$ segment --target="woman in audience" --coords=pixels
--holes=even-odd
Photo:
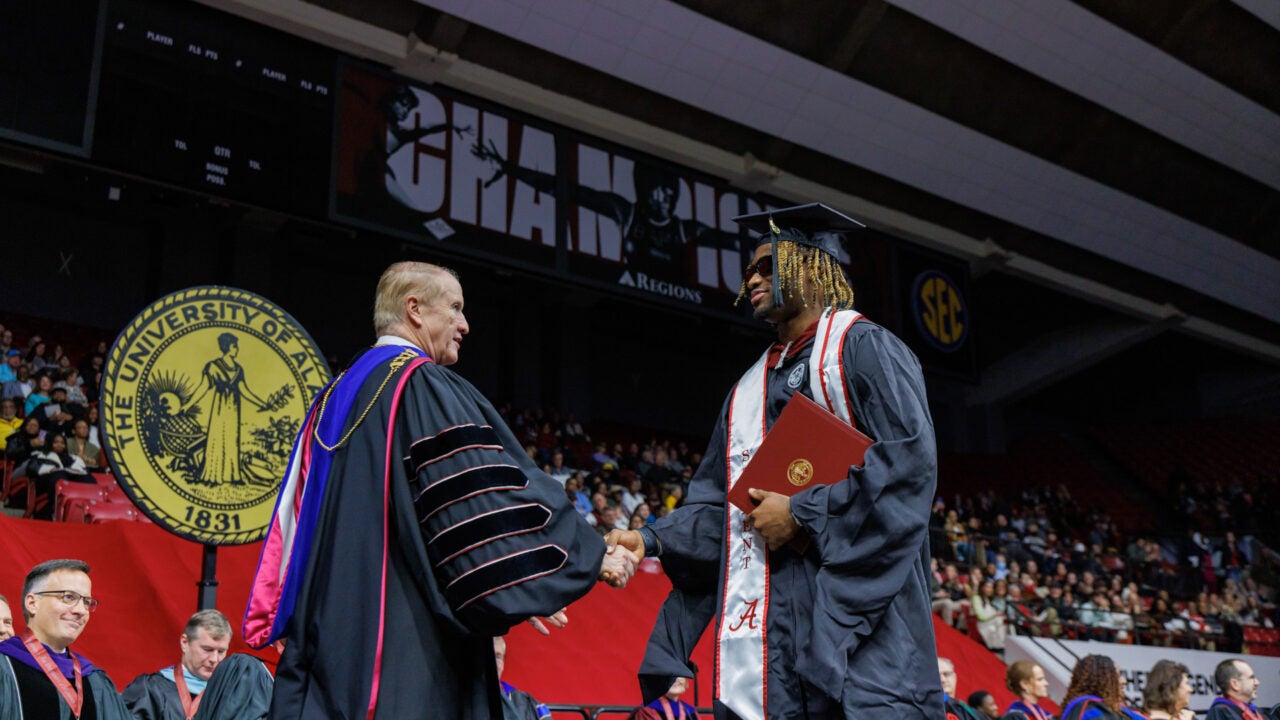
[[[43,496],[44,502],[37,500],[35,513],[31,516],[39,519],[52,519],[53,505],[53,489],[58,480],[66,480],[77,482],[94,482],[88,476],[88,470],[82,460],[68,452],[66,439],[60,434],[54,434],[49,437],[46,449],[33,452],[28,465],[28,477],[35,485],[37,498]]]
[[[1192,690],[1189,677],[1189,669],[1184,665],[1168,660],[1161,660],[1156,663],[1147,675],[1143,691],[1143,705],[1146,715],[1152,720],[1192,720],[1196,715],[1189,707]]]
[[[88,400],[83,390],[79,372],[74,368],[68,368],[61,371],[60,380],[52,387],[65,389],[67,393],[67,401],[82,406],[88,406]]]
[[[31,347],[26,356],[26,364],[32,373],[38,373],[45,368],[53,365],[51,358],[47,356],[47,344],[41,340],[37,340]]]
[[[1124,703],[1121,687],[1121,678],[1119,670],[1111,658],[1101,655],[1087,655],[1076,663],[1064,701],[1062,720],[1122,720],[1124,716],[1121,710]]]
[[[34,417],[27,417],[20,430],[9,437],[6,449],[6,457],[14,463],[12,477],[24,477],[27,471],[28,463],[33,453],[45,449],[46,433],[41,428],[38,418]]]
[[[1007,708],[1005,717],[1009,720],[1052,720],[1052,715],[1038,705],[1038,701],[1048,697],[1048,680],[1043,668],[1038,664],[1028,660],[1020,660],[1008,665],[1006,676],[1006,687],[1020,698]]]
[[[1006,619],[1004,613],[996,609],[995,604],[994,582],[987,580],[978,585],[979,591],[970,597],[971,609],[978,621],[978,630],[985,645],[991,650],[1003,650],[1006,633]]]
[[[36,408],[50,401],[50,394],[52,387],[52,382],[47,374],[40,374],[35,384],[35,389],[28,395],[24,404],[24,415],[29,417]]]

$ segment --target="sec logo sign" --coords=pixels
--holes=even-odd
[[[967,308],[958,286],[944,273],[934,270],[930,270],[920,274],[913,283],[912,300],[913,315],[918,329],[926,341],[932,346],[944,352],[954,352],[962,346],[967,336],[968,326]]]
[[[138,315],[117,338],[104,367],[101,407],[105,452],[126,493],[144,513],[171,532],[205,544],[228,545],[255,542],[264,536],[293,442],[311,402],[329,378],[329,368],[311,337],[289,314],[259,295],[228,287],[194,287],[161,298]]]

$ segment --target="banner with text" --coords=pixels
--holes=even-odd
[[[335,219],[413,240],[443,244],[451,251],[550,268],[554,265],[557,233],[554,189],[541,183],[542,178],[556,179],[556,136],[550,129],[525,122],[514,113],[439,87],[425,87],[385,72],[346,62],[340,68],[332,213]]]

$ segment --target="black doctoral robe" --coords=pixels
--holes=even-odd
[[[848,477],[830,485],[814,484],[791,497],[792,514],[812,541],[802,555],[789,546],[769,553],[771,587],[767,619],[767,715],[773,719],[846,717],[858,720],[903,720],[907,718],[941,719],[944,712],[931,619],[927,525],[936,485],[936,452],[933,428],[918,360],[898,338],[874,323],[859,319],[845,336],[841,358],[855,426],[877,442],[865,454],[864,466],[851,468]],[[641,686],[646,702],[663,693],[675,676],[689,676],[688,655],[711,619],[719,622],[725,523],[727,416],[730,403],[726,399],[704,460],[691,483],[686,504],[650,526],[662,546],[662,562],[676,587],[659,614],[641,670]],[[810,396],[808,370],[794,371],[815,349],[811,338],[767,371],[766,423],[770,427],[797,389]],[[717,701],[717,718],[733,715]]]
[[[193,720],[260,720],[268,715],[272,693],[273,678],[262,662],[248,655],[229,655],[218,667],[203,692],[198,710]],[[138,676],[120,693],[134,720],[185,720],[185,713],[176,683],[158,672]]]
[[[466,381],[446,368],[427,363],[414,370],[399,401],[389,449],[387,439],[398,372],[379,390],[392,364],[386,347],[373,350],[386,355],[367,375],[339,431],[325,437],[332,444],[373,404],[347,442],[334,451],[310,553],[277,673],[271,716],[277,720],[365,718],[376,693],[376,719],[438,718],[500,720],[503,714],[491,637],[530,617],[551,615],[588,592],[596,581],[604,551],[603,540],[569,504],[561,486],[537,469],[491,404]]]

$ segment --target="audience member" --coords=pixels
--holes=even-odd
[[[696,720],[698,716],[695,708],[691,705],[678,698],[688,690],[689,682],[687,678],[676,678],[665,695],[651,702],[647,707],[660,713],[663,720]]]
[[[1158,661],[1147,674],[1142,691],[1144,712],[1152,720],[1192,720],[1196,715],[1189,707],[1192,691],[1189,668],[1177,662],[1162,659]]]
[[[1075,665],[1063,704],[1062,720],[1116,720],[1122,717],[1121,709],[1124,703],[1121,687],[1121,674],[1113,660],[1107,656],[1092,654],[1080,659]]]
[[[32,516],[38,519],[52,519],[54,486],[60,479],[75,482],[93,483],[81,458],[71,455],[67,450],[66,438],[59,434],[50,435],[46,448],[34,451],[31,455],[26,467],[26,474],[29,480],[35,484],[37,500]]]
[[[138,676],[123,690],[122,699],[136,720],[191,720],[198,710],[201,720],[262,720],[269,711],[273,681],[271,675],[262,662],[249,655],[227,655],[232,633],[231,625],[218,610],[208,609],[193,614],[179,637],[180,662],[155,672]]]
[[[1010,720],[1051,720],[1052,715],[1038,705],[1039,700],[1048,698],[1048,680],[1043,668],[1038,664],[1028,660],[1019,660],[1009,665],[1006,672],[1006,687],[1019,698],[1006,709],[1006,717]]]
[[[21,352],[16,350],[6,350],[4,353],[4,359],[3,364],[0,364],[0,386],[17,379],[17,370],[22,363]]]
[[[14,630],[12,612],[11,608],[6,597],[0,594],[0,641],[6,640],[14,636]]]
[[[0,642],[0,709],[0,717],[34,720],[74,717],[84,720],[128,720],[131,716],[110,678],[87,658],[70,648],[83,632],[99,602],[93,596],[88,564],[78,560],[64,559],[40,563],[27,574],[23,587],[23,613],[28,629],[24,634]]]
[[[546,705],[539,702],[527,693],[517,689],[501,679],[505,668],[505,657],[507,650],[507,644],[504,637],[498,636],[493,638],[496,666],[502,698],[503,720],[546,720],[552,717],[550,711]]]
[[[3,397],[13,399],[17,402],[22,403],[25,411],[25,404],[26,400],[34,390],[34,383],[31,381],[29,369],[24,365],[20,365],[16,370],[16,379],[4,383],[3,390]]]
[[[1262,715],[1254,704],[1260,682],[1251,666],[1240,659],[1228,659],[1218,664],[1215,669],[1214,680],[1220,695],[1214,699],[1206,716],[1206,720],[1262,720]]]
[[[946,720],[981,720],[976,711],[963,701],[955,696],[957,682],[957,678],[953,662],[949,659],[939,656],[938,661],[938,668],[943,697]]]
[[[8,438],[21,428],[23,420],[17,416],[17,407],[13,399],[5,398],[0,401],[0,452],[7,450]]]
[[[978,621],[978,630],[984,644],[990,649],[1000,651],[1004,650],[1004,644],[1007,631],[1005,615],[994,606],[994,583],[987,579],[970,598],[971,609]]]
[[[989,692],[982,689],[970,694],[967,701],[968,706],[976,711],[980,714],[979,720],[996,720],[1002,716],[994,696]]]
[[[30,392],[26,397],[24,405],[24,415],[30,417],[35,410],[40,406],[50,402],[52,387],[52,382],[47,374],[40,374],[35,381],[35,389]]]
[[[90,440],[90,428],[87,419],[76,419],[73,423],[72,435],[67,438],[67,448],[69,453],[83,462],[86,467],[91,468],[100,467],[99,456],[101,448]]]
[[[12,471],[13,477],[22,477],[26,475],[29,461],[33,453],[45,449],[46,441],[46,433],[41,427],[38,418],[28,417],[23,423],[20,429],[9,437],[6,448],[6,457],[15,465]]]

